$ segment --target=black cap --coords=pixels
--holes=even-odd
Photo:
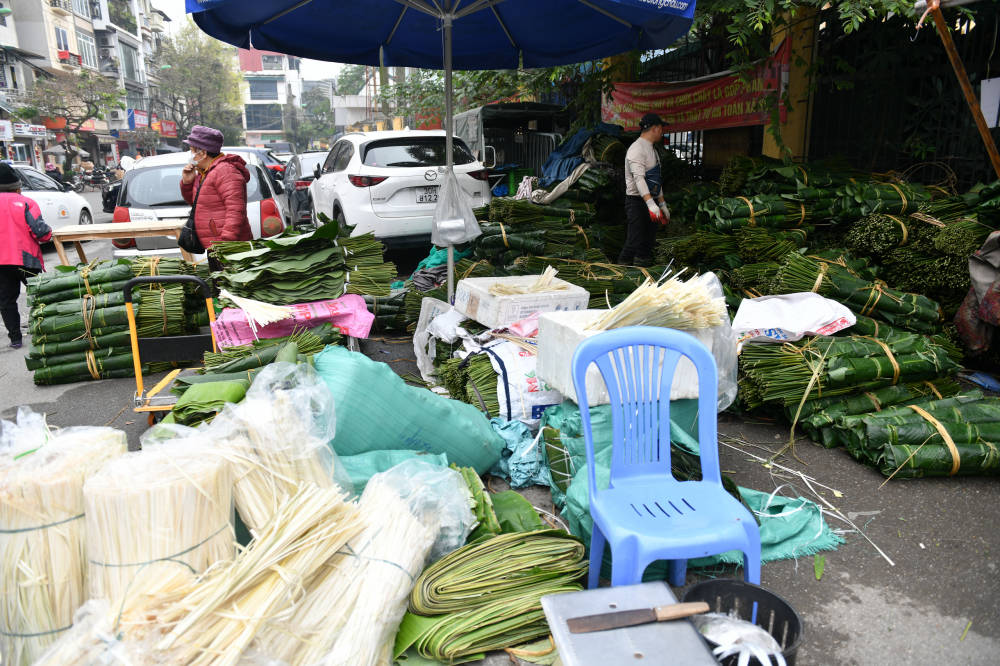
[[[644,115],[639,122],[639,126],[641,130],[646,130],[655,125],[666,125],[657,114],[652,112]]]
[[[0,163],[0,192],[11,192],[21,188],[21,182],[14,168],[6,163]]]

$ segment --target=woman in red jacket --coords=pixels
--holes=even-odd
[[[234,154],[222,155],[223,134],[217,130],[202,126],[194,126],[189,137],[184,141],[191,149],[190,162],[182,171],[181,192],[186,202],[194,204],[197,195],[195,211],[195,230],[203,246],[208,250],[216,241],[247,241],[253,238],[247,215],[247,185],[250,175],[243,158]],[[211,256],[208,263],[213,271],[222,271],[222,266]]]
[[[16,171],[6,163],[0,163],[0,315],[11,339],[10,347],[17,349],[22,346],[22,335],[18,305],[18,300],[22,284],[27,284],[27,278],[39,274],[44,268],[40,243],[50,241],[52,231],[42,218],[41,210],[34,201],[21,195],[21,182]]]

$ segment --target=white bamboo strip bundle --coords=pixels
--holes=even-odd
[[[601,331],[629,326],[657,326],[685,330],[710,328],[720,325],[726,316],[725,299],[714,298],[700,276],[684,282],[679,279],[679,273],[659,285],[649,278],[617,306],[604,312],[586,326],[585,330]]]
[[[341,664],[355,666],[390,665],[394,638],[406,609],[408,596],[438,535],[437,517],[432,515],[415,516],[413,507],[400,496],[400,490],[385,480],[387,475],[379,474],[367,485],[360,499],[361,514],[365,524],[365,531],[327,563],[323,572],[309,589],[302,603],[286,624],[263,631],[254,647],[269,658],[287,662],[291,666],[304,666]]]
[[[561,281],[555,284],[554,280],[558,271],[549,264],[535,282],[529,285],[516,285],[501,283],[500,282],[490,285],[489,289],[489,293],[496,296],[529,294],[532,293],[542,293],[556,291],[560,291],[568,289],[568,283]]]
[[[113,461],[88,480],[84,487],[91,596],[120,600],[133,578],[151,563],[167,560],[183,564],[198,574],[217,562],[233,559],[235,537],[233,525],[233,475],[229,462],[212,451],[205,440],[196,439],[191,441],[152,446]]]
[[[236,509],[247,526],[254,534],[269,521],[285,498],[295,494],[304,483],[311,483],[321,488],[333,486],[334,454],[327,441],[316,433],[313,414],[307,401],[303,400],[302,391],[288,391],[276,390],[268,394],[266,400],[251,398],[216,419],[215,427],[229,432],[216,441],[218,452],[232,463],[236,482],[234,490]]]
[[[199,581],[184,598],[156,614],[156,624],[170,631],[154,645],[157,651],[176,650],[170,663],[187,666],[234,666],[265,623],[286,620],[292,613],[303,592],[321,572],[324,564],[361,532],[364,526],[356,505],[346,502],[346,495],[337,487],[321,489],[313,485],[303,485],[299,492],[281,505],[271,521],[262,528],[260,536],[227,567],[218,569]]]
[[[109,666],[233,666],[240,662],[251,642],[266,624],[284,622],[295,612],[303,594],[334,555],[365,529],[357,505],[345,501],[347,496],[337,487],[323,489],[305,484],[297,494],[285,500],[257,538],[232,561],[218,564],[199,577],[174,562],[157,562],[136,575],[122,600],[112,603],[109,610],[86,635],[69,636],[55,645],[37,666],[54,666],[99,663]]]
[[[71,428],[58,433],[38,449],[0,458],[0,651],[4,656],[4,665],[29,666],[72,625],[74,612],[88,599],[83,487],[86,479],[109,461],[127,453],[127,440],[124,432],[109,428]]]

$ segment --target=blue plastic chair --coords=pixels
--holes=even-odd
[[[657,560],[668,560],[670,585],[683,586],[687,560],[737,549],[744,553],[744,580],[759,585],[761,560],[759,527],[750,512],[722,487],[716,428],[718,375],[715,360],[706,347],[690,334],[660,327],[629,327],[602,333],[582,342],[576,351],[572,363],[573,379],[582,419],[587,453],[590,512],[594,522],[590,556],[589,589],[597,587],[606,542],[610,544],[613,559],[612,586],[639,584],[647,566]],[[680,482],[672,476],[670,449],[670,387],[681,354],[688,357],[697,368],[699,384],[699,437],[702,480]],[[597,491],[593,442],[585,381],[586,371],[595,362],[606,383],[612,409],[613,442],[609,489]]]

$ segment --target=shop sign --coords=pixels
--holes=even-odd
[[[136,109],[127,109],[128,127],[132,130],[149,127],[149,117],[146,111]]]
[[[0,120],[0,141],[6,141],[8,142],[13,140],[13,126],[11,121],[7,120]]]
[[[174,121],[162,120],[153,121],[152,128],[154,129],[163,137],[177,137],[176,123]]]
[[[616,84],[602,106],[602,121],[624,126],[626,130],[636,130],[641,117],[650,112],[656,113],[670,126],[664,130],[668,133],[767,124],[769,120],[767,98],[787,86],[791,47],[791,37],[787,37],[767,61],[758,64],[749,83],[740,80],[737,74],[716,76],[707,81],[694,84],[690,82]],[[783,103],[779,102],[780,121],[787,122],[787,111]]]
[[[99,144],[104,145],[113,145],[117,140],[111,136],[99,134],[95,136]]]
[[[46,127],[43,125],[35,125],[19,123],[13,123],[13,132],[15,136],[20,136],[39,137],[44,138],[46,135]]]

